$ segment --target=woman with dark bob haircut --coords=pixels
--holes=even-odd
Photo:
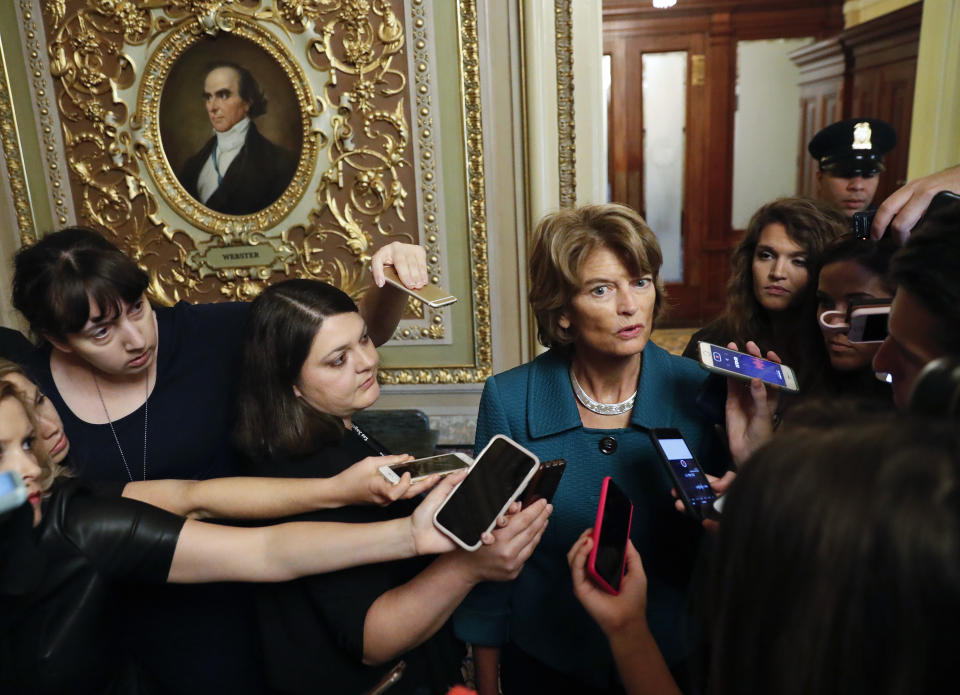
[[[753,215],[743,238],[732,253],[731,272],[727,287],[727,305],[722,315],[694,334],[684,351],[683,355],[699,361],[698,340],[725,346],[732,341],[743,349],[747,341],[754,341],[765,356],[771,350],[796,371],[801,387],[822,368],[823,359],[811,360],[811,355],[823,355],[818,348],[819,339],[806,328],[813,313],[816,283],[810,281],[815,278],[820,255],[827,245],[849,230],[849,223],[841,213],[823,202],[806,198],[781,198],[763,206]]]
[[[41,390],[54,401],[72,445],[71,464],[77,474],[88,479],[126,481],[154,478],[210,478],[237,472],[239,465],[229,444],[229,407],[247,303],[191,304],[182,301],[171,307],[152,307],[146,296],[150,278],[133,260],[99,234],[83,228],[67,228],[20,250],[15,257],[13,303],[44,343],[26,366]],[[423,248],[405,244],[391,244],[379,250],[372,261],[376,282],[382,282],[382,265],[392,263],[412,287],[425,283]],[[365,314],[380,328],[373,339],[384,342],[395,328],[406,296],[393,287],[368,291]]]
[[[660,247],[654,234],[635,210],[614,203],[561,210],[543,217],[533,235],[530,252],[530,298],[541,342],[550,349],[531,362],[486,380],[478,418],[475,450],[479,451],[497,433],[505,434],[537,454],[541,460],[564,458],[568,465],[555,495],[555,517],[521,575],[509,585],[484,585],[475,590],[454,617],[457,635],[474,645],[479,693],[496,693],[498,660],[504,695],[522,692],[618,693],[611,654],[601,633],[574,599],[565,554],[583,527],[593,525],[602,480],[609,475],[634,503],[631,539],[650,556],[651,593],[650,612],[654,636],[673,666],[679,666],[690,652],[681,630],[687,586],[701,534],[700,524],[674,510],[671,486],[647,432],[654,427],[677,427],[701,462],[714,473],[711,428],[699,419],[694,398],[707,373],[691,362],[671,355],[648,340],[664,303]]]
[[[955,422],[875,415],[817,426],[795,427],[772,440],[754,455],[730,487],[705,583],[704,632],[709,648],[701,662],[701,692],[711,695],[808,695],[935,695],[953,681],[960,642],[956,628],[960,621],[960,437]],[[600,595],[584,578],[583,567],[591,542],[585,537],[570,552],[570,562],[580,598],[604,628],[614,646],[628,693],[679,693],[655,651],[644,620],[645,571],[636,552],[631,553],[623,590],[618,597]]]
[[[43,343],[23,366],[60,414],[71,448],[69,466],[79,478],[120,483],[154,479],[206,479],[238,474],[241,461],[230,441],[233,388],[248,303],[191,304],[181,301],[170,307],[153,307],[148,300],[149,276],[127,255],[95,231],[76,227],[45,235],[36,244],[20,249],[14,260],[13,302]],[[178,682],[179,692],[256,692],[256,674],[245,672],[258,666],[258,647],[253,641],[253,615],[244,623],[244,609],[251,604],[243,587],[138,587],[136,607],[123,617],[133,647],[150,669]],[[426,281],[425,251],[420,247],[394,242],[378,250],[371,261],[375,282],[382,283],[382,264],[393,263],[405,284],[421,287]],[[373,339],[384,342],[395,328],[406,296],[399,289],[372,287],[365,297],[365,313],[378,330]],[[184,631],[178,617],[189,613],[194,629]],[[203,661],[192,657],[202,651],[208,655]]]
[[[475,552],[456,550],[427,563],[419,561],[371,565],[262,589],[257,602],[270,692],[315,693],[319,684],[335,693],[358,693],[370,691],[401,657],[407,663],[403,676],[390,693],[444,693],[459,680],[460,654],[445,624],[453,610],[473,586],[482,581],[512,579],[539,541],[551,509],[545,502],[539,502],[510,517],[509,523],[488,535],[485,546]],[[374,404],[379,394],[377,371],[379,359],[364,320],[351,299],[335,287],[315,280],[291,280],[268,287],[253,303],[246,328],[238,392],[237,440],[257,475],[289,477],[331,477],[368,456],[383,455],[382,462],[388,465],[409,459],[405,456],[388,456],[376,440],[353,423],[354,414]],[[409,502],[399,501],[385,508],[351,506],[312,513],[299,518],[349,522],[381,521],[408,514]]]

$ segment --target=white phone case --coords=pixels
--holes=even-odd
[[[736,378],[750,382],[751,377],[743,374],[720,367],[714,365],[712,354],[713,347],[724,347],[715,345],[702,341],[698,341],[699,353],[701,366],[710,371],[719,374]],[[779,365],[783,375],[785,385],[773,384],[765,380],[762,381],[778,388],[782,388],[787,391],[794,392],[798,391],[797,380],[793,369],[785,365]],[[746,353],[739,353],[750,357],[754,357]],[[730,348],[722,348],[727,350]]]
[[[461,485],[474,473],[478,464],[496,440],[501,439],[507,440],[511,445],[522,451],[530,457],[532,465],[525,477],[513,492],[485,530],[486,533],[493,529],[498,518],[503,515],[529,483],[539,466],[539,460],[537,456],[505,435],[499,434],[493,437],[475,459],[470,471],[453,489],[434,514],[434,525],[458,545],[468,551],[476,551],[482,544],[481,540],[474,545],[469,545],[440,523],[438,517],[448,502],[453,499]]]
[[[851,313],[850,320],[850,328],[847,336],[849,341],[853,343],[878,344],[883,342],[883,340],[869,341],[862,340],[868,316],[889,314],[890,310],[890,305],[883,306],[863,306],[855,308]]]

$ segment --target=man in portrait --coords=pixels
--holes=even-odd
[[[231,215],[253,214],[267,207],[279,198],[292,180],[298,161],[297,154],[272,142],[261,134],[252,120],[266,113],[267,101],[255,79],[247,69],[231,62],[217,62],[208,67],[203,80],[203,97],[207,113],[214,130],[213,137],[194,155],[188,159],[179,174],[179,180],[189,194],[212,210]]]

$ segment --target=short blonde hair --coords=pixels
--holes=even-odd
[[[12,382],[5,380],[7,376],[12,373],[18,374],[29,380],[29,378],[17,364],[4,358],[0,358],[0,400],[9,397],[14,397],[21,403],[31,424],[37,429],[37,419],[34,404],[28,401],[26,395],[19,391]],[[68,469],[53,462],[46,454],[33,446],[32,451],[42,472],[36,479],[37,485],[43,490],[47,490],[56,478],[69,475]]]
[[[529,300],[537,322],[539,342],[547,347],[558,347],[572,343],[574,336],[573,330],[560,327],[560,319],[581,287],[580,272],[589,255],[597,248],[604,247],[615,253],[632,274],[652,274],[656,293],[653,318],[658,319],[664,308],[665,292],[659,272],[662,262],[662,253],[656,236],[637,212],[622,204],[608,203],[561,210],[548,214],[540,220],[531,240],[529,264],[530,274]]]

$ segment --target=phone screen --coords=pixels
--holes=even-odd
[[[8,471],[0,474],[0,496],[4,495],[16,489],[17,487],[17,481],[13,473]]]
[[[413,479],[420,478],[439,473],[450,473],[468,467],[468,463],[454,454],[444,454],[390,466],[389,468],[399,477],[408,471]]]
[[[478,544],[481,536],[490,526],[510,498],[516,493],[526,477],[537,464],[536,459],[514,445],[508,440],[500,438],[492,441],[475,463],[466,477],[454,491],[437,514],[437,522],[469,546]]]
[[[632,506],[630,500],[613,481],[608,480],[603,513],[601,521],[594,566],[596,573],[609,585],[619,591],[631,517]]]
[[[786,386],[781,365],[773,362],[718,346],[711,346],[711,353],[713,366],[751,378],[755,377],[769,383],[781,386]]]
[[[882,313],[874,313],[866,314],[863,318],[863,332],[860,341],[865,342],[881,342],[887,337],[888,331],[888,323],[889,313],[886,312]]]
[[[19,475],[11,471],[0,473],[0,513],[16,508],[25,502],[27,498],[27,494]]]
[[[682,490],[683,496],[697,510],[712,503],[716,499],[716,495],[696,460],[685,442],[682,438],[674,438],[658,437],[657,441],[672,472],[674,480]]]

